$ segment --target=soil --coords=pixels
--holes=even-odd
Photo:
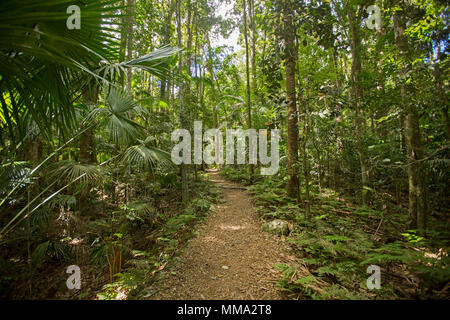
[[[220,177],[218,172],[210,171],[209,177],[221,190],[223,202],[214,207],[212,212],[198,231],[198,235],[191,239],[181,254],[176,259],[175,263],[161,271],[160,280],[156,282],[156,293],[146,298],[157,300],[227,300],[231,299],[240,300],[274,300],[283,299],[283,295],[276,283],[282,275],[273,267],[275,264],[291,262],[293,259],[289,254],[287,245],[279,237],[263,232],[255,210],[246,191],[239,189],[239,185],[227,181]]]

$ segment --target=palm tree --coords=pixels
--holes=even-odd
[[[144,140],[137,139],[137,141],[139,144],[131,146],[125,151],[123,155],[123,159],[127,164],[136,166],[140,169],[145,170],[152,170],[158,166],[167,167],[172,165],[170,153],[161,150],[152,145],[155,141],[154,137],[149,136]]]
[[[92,110],[86,119],[86,123],[96,122],[101,126],[106,128],[109,133],[109,137],[111,141],[117,144],[128,144],[139,138],[142,133],[144,128],[130,118],[130,115],[135,113],[138,106],[127,93],[117,88],[113,87],[110,88],[104,105],[100,105]]]
[[[120,0],[87,0],[80,4],[82,17],[80,30],[70,30],[65,26],[69,16],[66,12],[67,8],[73,4],[73,0],[23,0],[20,7],[13,0],[3,0],[0,6],[0,81],[0,106],[0,116],[1,126],[8,129],[11,139],[26,136],[25,124],[30,117],[38,124],[42,134],[49,136],[51,131],[55,127],[65,134],[71,133],[76,126],[74,107],[74,101],[79,98],[84,88],[94,80],[101,81],[114,81],[129,68],[137,67],[145,70],[156,76],[167,79],[168,75],[167,57],[173,55],[178,50],[168,47],[129,61],[118,63],[120,44],[116,37],[119,33],[116,24],[120,17]]]
[[[23,0],[19,7],[16,1],[6,0],[0,4],[0,19],[2,23],[0,27],[0,83],[3,127],[8,127],[12,139],[17,134],[23,136],[26,121],[31,118],[38,124],[42,133],[48,135],[54,126],[66,133],[73,129],[75,123],[73,102],[83,85],[86,74],[96,76],[92,71],[103,60],[112,60],[116,58],[117,44],[113,30],[114,19],[118,11],[117,1],[87,0],[81,5],[82,19],[81,30],[70,30],[65,26],[69,16],[65,11],[74,2],[70,0],[50,0],[43,2],[39,0]],[[13,129],[18,129],[16,134]]]
[[[78,108],[74,104],[90,85],[100,88],[109,88],[104,106],[94,106],[94,110],[89,114],[91,119],[96,119],[109,130],[111,140],[116,143],[128,145],[143,135],[143,128],[130,119],[129,115],[138,109],[137,105],[120,90],[114,87],[114,82],[129,68],[139,68],[159,77],[168,77],[168,58],[178,50],[166,47],[128,62],[116,63],[120,46],[116,38],[118,32],[114,21],[119,21],[120,11],[119,1],[105,0],[87,0],[80,4],[82,15],[81,30],[67,30],[66,23],[68,16],[65,9],[73,4],[73,0],[22,0],[20,8],[13,0],[4,0],[0,6],[0,86],[0,134],[3,139],[5,130],[9,131],[9,140],[20,142],[17,145],[23,147],[21,140],[28,136],[27,127],[28,123],[37,123],[40,135],[53,144],[52,130],[57,129],[68,142],[62,143],[45,159],[39,163],[33,164],[33,168],[17,182],[1,200],[0,207],[20,190],[27,186],[26,182],[80,135],[91,129],[91,126],[79,128],[80,123],[77,119]],[[55,192],[51,191],[57,180],[44,187],[28,202],[26,206],[2,227],[0,235],[12,230],[18,222],[28,217],[40,207],[77,181],[96,177],[97,166],[72,162],[62,163],[63,174],[71,181]],[[20,151],[14,144],[10,144],[12,153]],[[49,191],[53,193],[41,201]],[[90,99],[89,103],[95,103],[96,99]]]

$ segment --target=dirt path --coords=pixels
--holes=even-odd
[[[285,244],[276,237],[262,231],[254,209],[245,190],[220,188],[225,202],[216,206],[205,222],[199,229],[199,234],[190,241],[175,265],[162,271],[163,280],[158,282],[158,292],[149,299],[189,299],[283,299],[275,283],[279,278],[279,272],[273,268],[274,264],[286,262],[289,258]],[[238,186],[222,179],[217,172],[209,172],[210,180],[219,185]]]

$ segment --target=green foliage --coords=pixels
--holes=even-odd
[[[92,110],[86,119],[86,123],[95,123],[95,120],[99,122],[101,126],[105,126],[108,132],[111,141],[117,144],[121,143],[126,144],[136,140],[142,133],[142,127],[137,123],[130,119],[130,114],[134,114],[138,106],[137,103],[133,101],[131,97],[123,91],[113,87],[109,89],[105,104],[98,107]]]
[[[138,285],[143,279],[143,273],[132,272],[134,273],[119,273],[115,275],[116,279],[113,283],[107,284],[103,287],[103,291],[97,294],[97,297],[101,300],[126,300],[131,290],[135,289]]]
[[[179,14],[174,1],[134,1],[134,16],[129,18],[123,0],[87,0],[80,2],[83,23],[80,31],[66,28],[68,0],[21,0],[0,4],[0,226],[0,287],[20,292],[24,288],[39,293],[33,283],[4,283],[32,279],[36,270],[51,261],[57,269],[74,250],[81,262],[89,251],[90,260],[103,273],[110,244],[123,254],[123,269],[98,297],[105,299],[139,296],[142,286],[195,233],[195,225],[204,220],[214,204],[221,201],[219,190],[203,180],[205,166],[186,166],[187,181],[181,179],[179,169],[170,160],[171,132],[182,127],[192,132],[194,120],[203,120],[203,129],[217,127],[264,129],[280,130],[280,169],[276,176],[262,177],[257,164],[252,177],[249,165],[221,165],[222,176],[247,186],[262,220],[284,219],[294,230],[281,240],[290,245],[298,262],[277,266],[284,275],[279,284],[295,298],[332,299],[401,298],[438,296],[447,294],[449,237],[447,216],[449,195],[448,98],[448,5],[443,1],[429,0],[374,2],[382,8],[382,29],[375,31],[365,27],[365,1],[255,1],[248,35],[251,39],[248,65],[242,57],[245,50],[216,45],[213,34],[230,35],[235,22],[217,15],[217,5],[209,1],[181,2]],[[406,208],[416,172],[427,192],[420,197],[427,205],[427,230],[415,230]],[[397,280],[372,293],[365,288],[366,266],[375,263]],[[297,128],[287,127],[289,96],[288,83],[296,82]],[[285,187],[293,173],[300,179],[299,202],[287,197]],[[292,165],[288,152],[297,142],[299,161]],[[290,32],[295,36],[295,52],[286,51]],[[409,276],[419,288],[400,290]],[[33,273],[27,269],[28,251],[24,239],[30,247]],[[290,53],[296,58],[294,73],[288,71]],[[406,26],[404,38],[395,28],[403,19]],[[296,22],[291,32],[285,25],[287,14]],[[175,33],[173,28],[175,17],[185,21]],[[183,49],[166,46],[177,42],[178,31]],[[249,101],[247,105],[247,75],[251,79]],[[243,14],[239,0],[233,11]],[[133,37],[129,32],[128,17],[133,23]],[[182,199],[180,190],[188,189],[190,194]],[[294,132],[300,136],[296,142],[290,138]],[[362,173],[369,179],[363,186]],[[127,52],[135,56],[127,61]]]
[[[95,265],[105,265],[107,262],[106,255],[105,246],[104,242],[99,244],[91,247],[89,258],[90,263],[91,263]]]
[[[71,248],[67,244],[63,243],[54,242],[50,240],[39,244],[33,251],[31,255],[31,260],[34,266],[39,267],[43,263],[46,257],[56,259],[62,261],[67,261],[71,255]]]
[[[181,214],[177,216],[169,219],[166,223],[166,228],[165,226],[166,231],[168,234],[175,233],[181,229],[182,228],[186,226],[191,222],[197,218],[194,214]]]
[[[172,165],[170,161],[170,156],[168,153],[153,147],[144,144],[132,146],[125,151],[123,158],[124,162],[137,167],[142,170],[153,169],[158,166],[168,167]]]
[[[123,206],[122,209],[125,209],[126,213],[126,218],[133,221],[134,220],[144,221],[152,217],[156,214],[156,210],[154,206],[150,203],[146,201],[141,200],[137,200],[129,203],[128,206]]]
[[[76,204],[76,198],[72,195],[66,195],[60,194],[56,196],[52,198],[52,199],[49,203],[49,207],[51,208],[62,207],[73,208]],[[36,215],[37,214],[33,215],[36,216]]]
[[[240,167],[234,168],[230,166],[228,166],[221,170],[220,174],[232,181],[240,182],[248,185],[251,180],[250,173],[248,169],[244,167]]]
[[[197,214],[204,214],[209,212],[211,207],[211,202],[206,199],[201,198],[197,198],[192,202],[192,206],[194,210]]]
[[[66,0],[52,0],[45,3],[35,0],[26,0],[19,6],[13,1],[3,2],[0,12],[1,19],[4,23],[0,29],[1,39],[0,48],[2,57],[1,72],[1,94],[8,92],[9,112],[2,108],[2,123],[7,125],[12,132],[14,123],[18,125],[20,136],[24,138],[26,123],[32,118],[39,127],[42,133],[51,136],[52,125],[57,125],[61,131],[66,133],[75,127],[73,103],[71,95],[81,88],[80,84],[85,76],[94,76],[91,67],[103,59],[108,60],[115,57],[113,50],[117,43],[112,33],[108,31],[117,16],[117,1],[86,1],[82,9],[83,15],[83,27],[79,30],[69,30],[66,26],[67,16],[66,11],[73,2]]]
[[[70,161],[60,161],[54,171],[54,179],[58,178],[61,179],[67,183],[74,182],[77,178],[80,183],[94,184],[100,180],[101,174],[98,167],[94,165],[84,164],[79,163]]]

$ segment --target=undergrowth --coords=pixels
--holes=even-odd
[[[196,183],[192,186],[192,190],[195,195],[191,203],[172,215],[168,215],[160,216],[157,223],[159,227],[154,231],[150,237],[154,240],[153,245],[145,250],[132,250],[131,257],[127,262],[124,271],[115,275],[115,281],[104,286],[102,292],[98,294],[98,298],[104,300],[137,299],[146,298],[149,293],[148,290],[155,279],[158,272],[164,269],[174,255],[178,253],[180,248],[185,245],[188,240],[195,235],[195,225],[204,220],[207,216],[213,203],[217,203],[219,192],[217,188],[211,183],[207,181],[201,181]]]
[[[280,288],[291,298],[298,299],[416,299],[448,297],[450,275],[448,251],[448,228],[439,228],[433,225],[437,221],[430,221],[430,231],[425,238],[418,236],[415,230],[408,230],[405,223],[407,212],[390,210],[381,211],[355,204],[333,190],[323,188],[321,194],[313,185],[311,192],[311,216],[306,216],[303,203],[298,204],[286,196],[283,180],[275,176],[257,181],[248,188],[257,207],[260,218],[264,220],[283,219],[293,224],[293,230],[285,240],[292,249],[296,259],[296,263],[280,264],[274,266],[284,275],[279,281]],[[369,265],[379,266],[381,271],[381,289],[368,290],[367,282],[370,275],[367,271]],[[238,180],[243,171],[227,168],[223,175]]]

